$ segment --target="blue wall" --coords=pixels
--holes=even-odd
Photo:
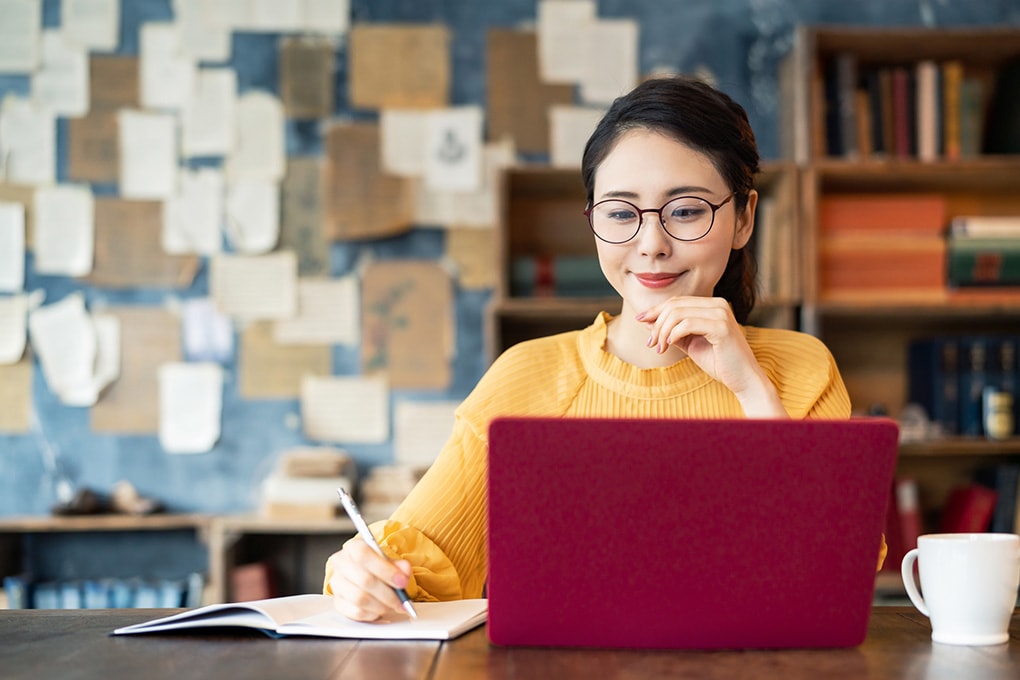
[[[703,66],[713,72],[721,86],[747,107],[764,157],[774,158],[778,155],[776,65],[788,47],[795,23],[950,26],[1020,24],[1020,0],[934,0],[909,2],[894,0],[674,0],[604,0],[598,4],[600,17],[632,17],[640,19],[640,67],[643,73],[664,65],[690,73]],[[62,406],[36,369],[33,401],[46,432],[74,482],[105,493],[120,479],[130,480],[142,493],[162,499],[173,511],[232,512],[256,507],[255,483],[270,471],[274,452],[304,442],[300,429],[284,424],[299,412],[296,400],[243,400],[238,396],[235,365],[227,365],[221,440],[210,453],[179,457],[163,453],[155,436],[118,436],[91,433],[87,409]],[[452,104],[485,104],[485,38],[488,27],[514,27],[535,20],[535,0],[352,0],[353,22],[444,22],[454,32]],[[50,478],[45,474],[37,437],[0,435],[0,515],[46,514],[55,500]],[[482,329],[487,292],[456,291],[457,342],[453,384],[446,391],[411,394],[395,392],[392,398],[459,399],[465,396],[485,369]],[[25,290],[45,289],[48,303],[56,301],[73,291],[82,290],[90,308],[96,305],[161,305],[167,296],[191,297],[208,295],[206,270],[184,291],[147,290],[115,291],[84,286],[70,278],[38,276],[28,261]],[[402,236],[368,243],[333,245],[332,274],[345,275],[365,250],[379,258],[438,258],[444,251],[444,230],[422,227]],[[277,34],[235,33],[231,66],[237,71],[240,90],[277,88]],[[120,53],[137,54],[139,24],[172,18],[170,0],[123,0]],[[287,150],[292,155],[322,152],[317,124],[288,123]],[[375,113],[349,110],[346,94],[346,52],[338,47],[336,113],[370,119]],[[345,445],[363,467],[391,460],[391,446],[387,445]],[[359,369],[358,349],[337,347],[334,360],[336,374],[357,374]],[[30,91],[28,77],[0,76],[0,97],[9,92],[25,95]],[[66,180],[66,121],[58,121],[58,179]],[[44,0],[44,26],[60,26],[60,0]],[[116,187],[94,186],[96,194],[114,194]]]

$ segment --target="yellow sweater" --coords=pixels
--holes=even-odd
[[[481,597],[487,576],[486,501],[488,424],[497,416],[519,415],[581,417],[697,418],[744,417],[734,393],[705,374],[690,358],[665,368],[639,369],[604,351],[609,316],[603,313],[586,329],[528,341],[513,347],[500,356],[457,410],[453,432],[434,464],[389,520],[371,526],[388,557],[410,560],[413,575],[407,591],[414,600],[425,601]],[[793,331],[744,327],[745,336],[758,361],[774,385],[788,413],[794,418],[845,419],[850,415],[850,399],[828,348],[813,336]],[[323,592],[330,594],[331,567],[327,564]]]

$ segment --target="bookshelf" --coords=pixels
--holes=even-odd
[[[937,270],[924,269],[912,253],[945,244],[948,220],[957,216],[1020,216],[1020,154],[996,147],[999,133],[985,126],[1000,72],[1020,64],[1020,28],[944,29],[802,26],[797,29],[793,47],[780,66],[781,137],[784,154],[799,167],[801,233],[803,245],[800,328],[821,338],[834,353],[856,411],[880,410],[898,418],[909,398],[909,343],[925,338],[1014,337],[1020,332],[1020,287],[951,287],[945,279],[945,259],[935,259]],[[868,272],[865,258],[855,285],[834,285],[832,258],[846,256],[848,239],[835,231],[822,208],[829,199],[860,199],[862,214],[872,208],[863,201],[873,197],[938,197],[946,215],[930,234],[914,234],[899,260],[884,251],[874,255],[899,264],[904,273],[890,272],[890,281]],[[1020,437],[1000,441],[960,436],[902,445],[897,475],[916,479],[924,531],[934,531],[950,489],[973,481],[976,470],[1020,460]],[[890,134],[888,93],[880,81],[894,71],[908,75],[909,104],[903,111],[910,125],[895,121]],[[950,94],[950,70],[972,82],[977,95],[970,109]],[[935,72],[936,95],[933,99],[917,83]],[[895,228],[870,236],[893,241],[903,235]],[[920,285],[912,276],[943,277],[938,285]],[[966,139],[962,130],[976,125],[980,143]]]

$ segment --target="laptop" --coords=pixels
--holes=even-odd
[[[877,563],[897,454],[898,426],[886,418],[858,418],[847,421],[717,420],[647,420],[517,417],[496,419],[490,426],[488,485],[488,636],[495,645],[624,648],[697,649],[854,647],[864,641],[873,598]]]

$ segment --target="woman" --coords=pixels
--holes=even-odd
[[[728,96],[697,80],[676,77],[650,80],[615,101],[588,141],[582,162],[588,216],[603,273],[624,301],[618,317],[601,313],[587,329],[524,342],[501,355],[458,409],[454,432],[430,470],[390,519],[372,527],[390,561],[374,554],[362,540],[351,540],[327,562],[324,592],[333,594],[337,610],[355,620],[373,620],[390,611],[402,611],[393,588],[406,588],[412,599],[425,601],[481,597],[486,579],[486,476],[488,423],[496,416],[711,418],[849,418],[851,404],[835,363],[821,341],[800,332],[744,327],[755,301],[754,263],[745,247],[751,235],[758,196],[752,181],[760,159],[745,111]]]

